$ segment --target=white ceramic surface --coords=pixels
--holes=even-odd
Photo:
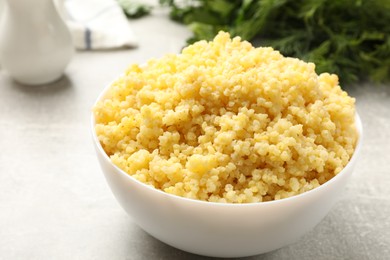
[[[326,183],[315,189],[299,195],[285,199],[275,201],[249,204],[224,204],[207,202],[188,199],[169,194],[146,185],[136,180],[111,163],[109,158],[101,147],[94,130],[94,119],[92,114],[91,124],[93,140],[101,168],[114,195],[124,209],[141,228],[151,235],[165,243],[185,251],[206,256],[221,257],[241,257],[255,255],[278,249],[295,241],[315,226],[323,219],[340,196],[347,181],[352,173],[360,150],[363,131],[360,117],[356,114],[356,123],[360,136],[355,152],[347,166],[336,176]],[[97,100],[103,99],[104,91]]]
[[[0,58],[3,69],[7,70],[14,79],[24,84],[35,85],[48,83],[56,80],[61,77],[73,54],[74,50],[70,33],[68,29],[56,10],[52,0],[6,0],[4,4],[1,22],[0,33]]]

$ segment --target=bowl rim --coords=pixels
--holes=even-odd
[[[361,149],[363,137],[363,126],[359,114],[355,111],[355,126],[358,133],[358,138],[356,143],[354,152],[347,164],[338,174],[323,184],[313,189],[290,197],[281,199],[261,202],[239,203],[230,203],[212,202],[201,200],[183,197],[173,194],[168,193],[162,190],[153,187],[136,179],[124,171],[114,164],[104,150],[97,136],[95,128],[96,123],[93,109],[92,108],[90,122],[93,141],[95,143],[96,151],[103,155],[104,160],[116,169],[119,174],[123,175],[131,181],[136,183],[153,192],[157,192],[161,195],[175,200],[179,200],[188,203],[196,203],[204,206],[231,207],[257,207],[261,205],[268,206],[286,203],[290,203],[290,201],[297,201],[303,199],[303,198],[319,192],[325,189],[329,186],[338,181],[341,177],[349,172],[351,167],[353,167]],[[94,103],[93,107],[95,107],[99,101],[103,100],[107,92],[115,82],[115,81],[107,85],[99,95]]]

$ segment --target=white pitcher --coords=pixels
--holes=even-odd
[[[71,35],[64,22],[59,15],[52,0],[5,0],[0,29],[0,61],[3,69],[7,71],[17,81],[24,84],[35,85],[48,83],[56,80],[61,77],[74,52]]]

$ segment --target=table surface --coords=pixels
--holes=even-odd
[[[66,76],[55,83],[39,87],[23,86],[14,82],[5,71],[0,71],[0,259],[203,259],[203,257],[189,254],[166,245],[151,237],[139,228],[117,203],[108,187],[100,170],[92,144],[89,123],[91,108],[100,91],[131,63],[142,63],[153,57],[161,57],[164,53],[178,53],[190,33],[186,28],[168,20],[165,10],[155,9],[152,16],[130,22],[140,41],[140,45],[137,49],[87,52],[77,52],[66,71]],[[357,99],[357,108],[364,124],[364,143],[357,167],[342,197],[327,216],[317,227],[294,244],[272,252],[246,259],[385,259],[390,253],[390,85],[375,86],[367,83],[350,87],[346,90]]]

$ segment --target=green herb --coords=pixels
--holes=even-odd
[[[118,2],[121,7],[128,18],[132,18],[133,19],[142,17],[149,14],[151,12],[152,8],[150,5],[140,4],[142,3],[132,0],[118,0]]]
[[[224,0],[215,0],[211,1],[203,0],[160,0],[161,4],[168,5],[171,9],[170,15],[172,19],[187,24],[195,35],[188,40],[188,44],[201,39],[211,40],[220,30],[228,31],[233,36],[240,36],[244,39],[252,41],[255,45],[272,46],[286,56],[296,57],[308,61],[315,62],[317,73],[328,72],[338,74],[342,82],[347,83],[366,79],[378,82],[390,81],[390,0],[238,0],[234,1]]]

